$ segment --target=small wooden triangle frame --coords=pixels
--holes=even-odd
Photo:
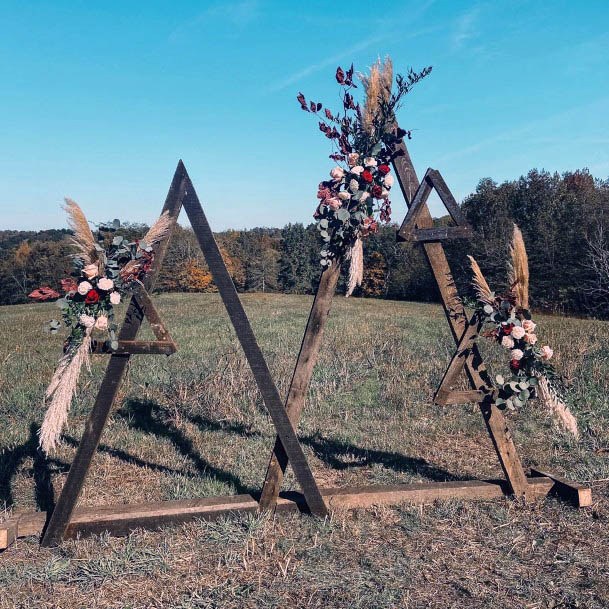
[[[415,193],[407,214],[398,232],[398,237],[404,240],[410,240],[420,242],[427,242],[458,238],[467,238],[472,237],[474,233],[449,189],[439,171],[429,168]],[[434,188],[456,225],[455,226],[445,227],[433,227],[417,228],[427,209],[427,199]]]
[[[169,234],[156,248],[153,267],[144,280],[144,287],[131,298],[125,320],[118,337],[119,349],[112,353],[95,402],[61,493],[44,529],[41,546],[54,546],[62,541],[72,525],[78,527],[79,514],[75,508],[90,466],[131,355],[138,353],[155,354],[169,354],[175,352],[176,347],[148,295],[154,284],[162,264],[170,236]],[[282,450],[288,455],[296,478],[301,487],[308,510],[313,514],[326,516],[327,509],[291,422],[288,417],[263,355],[258,345],[249,322],[184,164],[179,161],[163,210],[169,213],[175,223],[183,206],[186,212],[199,243],[276,430]],[[120,532],[126,527],[149,526],[166,522],[180,522],[196,512],[199,517],[204,517],[211,504],[201,506],[192,500],[184,502],[163,502],[134,507],[130,513],[129,506],[123,506],[118,522],[115,508],[96,508],[95,523],[89,522],[88,532],[108,529]],[[136,336],[144,318],[149,319],[157,341],[136,341]],[[236,496],[233,503],[236,510],[245,503],[244,496]],[[103,351],[103,347],[96,345],[96,351]],[[223,498],[225,503],[231,499]]]

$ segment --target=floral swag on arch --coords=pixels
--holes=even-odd
[[[109,225],[100,225],[94,235],[82,210],[74,201],[67,199],[65,209],[68,215],[68,223],[73,232],[72,243],[74,247],[74,271],[71,277],[61,280],[60,284],[64,297],[47,285],[36,289],[28,296],[37,301],[57,300],[57,305],[61,308],[63,321],[69,332],[64,344],[64,354],[60,360],[45,394],[47,409],[39,434],[41,448],[48,454],[54,449],[64,426],[83,365],[89,367],[93,334],[97,332],[105,336],[106,347],[111,352],[118,348],[117,332],[118,328],[114,320],[114,306],[119,304],[124,296],[132,294],[138,290],[154,261],[154,246],[167,236],[174,220],[167,214],[163,214],[149,230],[143,239],[131,241],[120,235],[120,223],[116,221]],[[53,333],[57,333],[63,324],[57,320],[50,320],[48,329]]]
[[[338,163],[330,172],[330,179],[319,183],[317,197],[320,201],[314,215],[320,235],[324,243],[320,253],[320,263],[325,268],[342,260],[350,260],[349,277],[346,296],[351,295],[356,286],[361,285],[363,278],[363,251],[362,240],[378,230],[379,222],[388,223],[391,218],[390,190],[394,182],[390,164],[399,153],[394,151],[395,144],[405,136],[411,137],[411,132],[396,127],[395,114],[403,99],[419,81],[431,73],[431,66],[415,73],[411,68],[406,76],[397,75],[394,83],[392,62],[388,57],[382,64],[380,60],[372,66],[369,75],[358,75],[366,93],[363,108],[354,98],[352,91],[356,88],[353,65],[345,72],[340,66],[336,72],[336,80],[341,87],[342,111],[335,113],[318,102],[308,101],[301,92],[297,97],[303,111],[314,114],[319,120],[319,129],[333,144],[331,159]]]

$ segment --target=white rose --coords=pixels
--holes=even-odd
[[[97,318],[97,319],[95,323],[95,327],[98,329],[102,330],[106,330],[108,326],[108,320],[107,316],[103,315],[102,315]]]
[[[77,290],[79,294],[84,296],[85,295],[93,288],[92,284],[87,281],[84,281],[79,283]]]
[[[509,336],[504,336],[501,341],[502,348],[503,347],[507,349],[513,349],[514,345],[515,344],[513,339]]]
[[[546,345],[541,348],[541,355],[542,359],[547,360],[551,359],[553,355],[553,349]]]
[[[370,197],[370,193],[366,191],[364,191],[361,196],[360,201],[362,202],[366,200],[366,199]]]
[[[384,198],[388,198],[390,194],[388,189],[383,188],[381,194],[381,198],[386,199]]]
[[[514,360],[521,360],[523,357],[524,353],[522,350],[518,349],[513,349],[511,352],[511,359]]]
[[[348,156],[348,163],[350,167],[356,166],[359,159],[359,154],[357,153],[350,153]]]
[[[358,191],[359,189],[359,183],[357,180],[353,179],[351,179],[349,185],[349,190],[354,193]]]
[[[394,182],[394,179],[392,175],[391,174],[387,174],[389,175],[386,175],[383,181],[384,185],[388,188],[391,188]]]
[[[536,324],[531,320],[524,320],[522,323],[522,327],[528,332],[533,333],[536,328]]]
[[[350,172],[354,174],[359,176],[364,170],[364,167],[359,165],[351,168]]]
[[[519,326],[514,326],[514,327],[511,332],[513,338],[517,339],[522,339],[525,335],[526,333],[523,327]]]
[[[90,264],[85,266],[82,270],[82,272],[88,279],[92,279],[98,275],[98,265],[94,264]]]
[[[94,326],[96,322],[95,323],[95,318],[89,315],[85,314],[81,314],[79,318],[79,320],[80,324],[84,326],[86,328],[90,328]]]
[[[377,162],[374,158],[370,157],[364,159],[364,165],[368,167],[375,167],[377,166]]]
[[[341,167],[337,166],[331,170],[330,175],[333,179],[338,180],[343,178],[345,172],[344,171]]]
[[[119,292],[113,291],[110,295],[110,301],[112,305],[117,305],[119,304],[121,300],[121,296]]]
[[[339,192],[338,196],[341,200],[346,201],[351,199],[351,194],[346,191],[343,191]]]
[[[106,277],[102,277],[104,278],[99,279],[97,284],[99,289],[106,291],[107,291],[111,290],[114,286],[114,281]]]

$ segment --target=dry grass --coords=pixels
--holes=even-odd
[[[277,518],[236,517],[213,523],[196,523],[158,533],[138,532],[125,539],[101,537],[70,542],[55,550],[40,550],[35,539],[20,540],[0,557],[0,607],[370,607],[527,607],[532,608],[608,607],[609,596],[606,590],[609,498],[605,482],[596,482],[594,509],[577,511],[552,499],[539,506],[523,506],[508,500],[484,504],[449,503],[333,515],[327,522],[297,515]],[[454,348],[439,306],[338,298],[335,303],[299,434],[322,486],[497,476],[500,471],[478,412],[471,406],[438,408],[430,399]],[[81,501],[88,505],[247,492],[260,487],[273,437],[272,428],[217,295],[164,295],[156,301],[181,349],[174,357],[135,357],[113,416],[104,435]],[[104,358],[94,358],[93,377],[85,377],[72,410],[66,441],[49,462],[36,453],[36,427],[44,412],[40,402],[60,348],[56,338],[39,334],[42,324],[55,313],[51,304],[0,308],[0,413],[5,424],[0,433],[0,500],[10,509],[46,508],[61,486],[103,371]],[[525,464],[555,470],[580,480],[609,479],[609,323],[541,317],[540,336],[555,348],[569,385],[568,404],[580,420],[581,439],[577,442],[558,430],[544,412],[533,408],[510,417]],[[285,393],[312,299],[301,296],[245,295],[244,304],[281,392]],[[497,355],[491,348],[487,354],[492,362]],[[295,485],[290,474],[285,485]]]

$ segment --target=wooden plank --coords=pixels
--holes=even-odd
[[[105,341],[93,340],[91,347],[91,352],[98,354],[137,355],[135,354],[171,355],[175,353],[177,349],[176,344],[172,341],[147,341],[125,340],[118,340],[118,349],[112,350],[107,346]]]
[[[336,262],[323,272],[320,281],[309,316],[297,360],[292,377],[285,405],[286,412],[295,428],[299,422],[315,365],[317,361],[322,342],[324,329],[330,310],[340,273],[340,263]],[[260,509],[265,510],[272,509],[276,502],[288,462],[288,457],[282,445],[281,440],[277,437],[267,470],[260,500]]]
[[[456,239],[470,238],[474,236],[474,232],[470,227],[462,226],[449,226],[447,227],[438,227],[414,230],[408,237],[409,240],[416,242],[426,242]]]
[[[76,508],[66,532],[66,538],[109,532],[114,535],[124,535],[141,528],[154,530],[199,519],[213,520],[235,513],[252,513],[258,511],[258,502],[254,496],[247,494],[240,495],[134,504]],[[486,501],[501,498],[511,493],[510,488],[506,481],[498,480],[483,481],[462,481],[438,482],[321,489],[322,495],[332,509],[346,510],[368,508],[375,505],[428,504],[437,501],[456,499]],[[16,538],[41,534],[47,515],[43,512],[28,512],[21,517],[16,528]],[[281,492],[277,502],[277,511],[282,512],[307,511],[307,502],[303,494],[295,491]],[[554,481],[545,477],[530,478],[531,496],[537,500],[546,496],[554,486]],[[3,526],[7,523],[1,523],[0,536]]]
[[[427,173],[427,178],[433,185],[439,197],[443,203],[457,227],[467,229],[473,234],[473,231],[471,227],[440,172],[434,169],[429,169]]]
[[[88,419],[83,434],[63,488],[42,538],[41,545],[46,547],[57,545],[64,536],[101,437],[105,425],[129,360],[129,354],[112,354],[95,402]],[[162,212],[168,212],[174,220],[174,226],[180,211],[185,187],[185,182],[180,161],[173,178]],[[118,337],[119,341],[134,341],[143,319],[144,312],[135,295],[131,300]],[[146,290],[152,289],[165,254],[172,230],[166,238],[156,246],[153,267],[143,282]]]
[[[404,240],[408,240],[412,239],[418,224],[420,214],[426,207],[426,203],[433,188],[432,183],[427,179],[428,170],[423,180],[417,187],[413,200],[407,200],[408,206],[407,214],[398,232],[399,237]]]
[[[492,442],[505,475],[515,495],[527,498],[527,480],[511,434],[506,424],[504,414],[491,402],[480,402],[480,408]],[[466,313],[451,272],[442,244],[436,241],[423,243],[424,253],[438,285],[446,318],[456,343],[460,340],[467,325]],[[403,139],[396,146],[396,150],[399,154],[393,162],[399,186],[408,205],[410,204],[419,184],[413,164]],[[473,389],[481,390],[493,385],[475,343],[466,361],[465,369]],[[418,215],[417,223],[419,228],[433,228],[433,219],[426,204]]]
[[[553,491],[562,497],[572,502],[577,507],[588,507],[592,505],[592,492],[591,488],[581,484],[542,470],[531,468],[531,475],[537,477],[545,477],[553,480],[554,484]]]
[[[18,528],[19,516],[14,516],[0,523],[0,551],[4,550],[14,543],[18,536]]]
[[[217,287],[262,396],[284,450],[289,459],[296,478],[307,500],[308,506],[312,513],[322,516],[327,515],[327,510],[290,419],[282,402],[263,355],[257,342],[246,314],[227,269],[197,195],[185,169],[182,165],[187,184],[183,204]]]

